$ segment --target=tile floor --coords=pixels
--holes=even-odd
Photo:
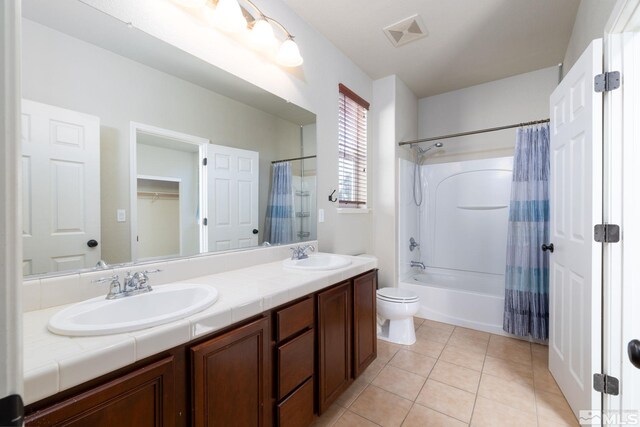
[[[548,370],[547,361],[547,347],[487,333],[417,318],[415,322],[417,341],[413,346],[402,346],[378,340],[378,357],[372,364],[326,412],[314,421],[314,426],[356,427],[363,426],[432,426],[436,427],[479,426],[533,427],[578,426],[577,420]]]

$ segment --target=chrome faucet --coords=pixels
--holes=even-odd
[[[423,262],[417,261],[411,261],[410,264],[411,267],[418,267],[425,271],[426,267]]]
[[[124,297],[131,296],[152,291],[152,287],[148,283],[149,279],[148,274],[160,272],[161,270],[157,269],[157,270],[138,272],[132,273],[128,271],[121,285],[118,275],[94,280],[91,282],[98,283],[110,283],[109,293],[107,294],[106,299],[116,299]]]
[[[306,245],[304,246],[298,246],[291,248],[290,248],[292,252],[291,260],[300,260],[308,258],[307,250],[314,252],[316,248],[312,245]]]

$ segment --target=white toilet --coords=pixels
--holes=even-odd
[[[377,290],[378,338],[398,344],[407,345],[414,344],[416,340],[413,317],[418,311],[420,304],[419,297],[414,293],[405,289],[386,287]]]

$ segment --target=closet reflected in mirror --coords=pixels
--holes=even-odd
[[[195,255],[201,253],[304,241],[316,239],[315,210],[316,133],[315,115],[93,8],[77,0],[46,1],[23,0],[22,124],[24,275],[45,274],[94,268],[102,260],[109,265]],[[272,173],[272,165],[288,164],[288,187]],[[289,193],[284,199],[272,196],[272,190]]]

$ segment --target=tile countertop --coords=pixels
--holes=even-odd
[[[281,261],[252,266],[242,269],[180,281],[175,283],[195,283],[211,285],[218,289],[219,295],[217,302],[205,310],[185,318],[155,327],[127,333],[89,337],[70,337],[53,334],[47,330],[49,317],[69,305],[60,306],[25,313],[23,322],[24,338],[24,402],[29,404],[123,367],[160,352],[169,349],[286,303],[377,267],[377,258],[363,256],[357,257],[351,256],[352,264],[341,269],[326,271],[304,271],[284,269]]]

